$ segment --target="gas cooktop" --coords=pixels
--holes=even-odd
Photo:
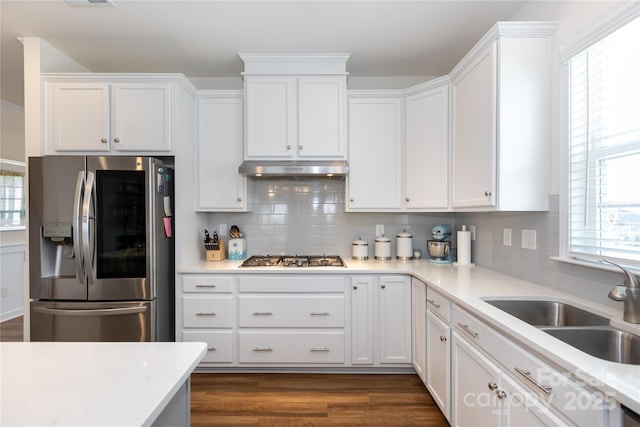
[[[253,255],[242,263],[240,267],[266,267],[271,266],[276,267],[344,267],[345,265],[341,257],[340,256],[314,255],[297,255],[293,256],[285,255],[280,256],[260,255]]]

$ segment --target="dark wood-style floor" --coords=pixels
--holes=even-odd
[[[23,315],[15,318],[0,323],[0,341],[10,341],[14,342],[19,341],[23,341]]]
[[[450,426],[416,375],[378,375],[326,374],[202,374],[192,374],[191,414],[193,426],[329,426]]]
[[[418,377],[413,375],[298,374],[246,374],[224,373],[193,373],[191,387],[192,427],[211,426],[418,426],[449,427],[448,423]],[[23,318],[19,317],[0,323],[0,341],[23,341]]]

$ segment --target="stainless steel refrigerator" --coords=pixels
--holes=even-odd
[[[174,284],[173,191],[174,171],[160,159],[148,157],[114,157],[51,156],[29,158],[28,169],[29,191],[29,241],[30,333],[32,341],[174,341]]]

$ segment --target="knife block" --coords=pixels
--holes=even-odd
[[[224,240],[220,239],[219,242],[219,250],[212,250],[206,249],[206,261],[221,261],[227,258],[227,251]]]

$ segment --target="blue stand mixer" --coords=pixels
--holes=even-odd
[[[440,264],[447,264],[452,263],[454,259],[451,253],[451,243],[450,238],[453,231],[452,226],[446,224],[433,226],[432,233],[433,240],[427,240],[427,248],[429,256],[429,262]]]

